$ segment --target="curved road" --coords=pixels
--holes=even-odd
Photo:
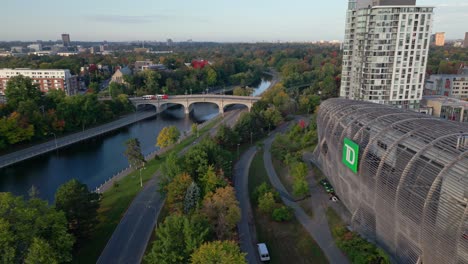
[[[238,231],[240,239],[240,246],[242,251],[247,253],[246,258],[249,264],[259,263],[257,256],[256,249],[253,241],[257,241],[251,236],[255,235],[254,228],[254,223],[248,190],[248,178],[250,165],[255,154],[257,152],[256,147],[250,147],[240,158],[234,168],[234,175],[236,195],[241,209],[241,220],[238,226]]]
[[[277,132],[274,132],[263,142],[265,143],[264,150],[264,164],[271,183],[276,190],[280,193],[281,198],[285,204],[293,209],[298,220],[318,244],[331,263],[345,264],[349,262],[345,255],[337,248],[331,234],[322,204],[328,202],[328,197],[323,200],[323,196],[313,194],[312,198],[314,217],[312,220],[306,213],[301,206],[291,199],[286,189],[281,182],[273,166],[270,150],[274,137]],[[287,128],[285,124],[276,131],[283,133]]]

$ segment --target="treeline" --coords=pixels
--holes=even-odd
[[[207,65],[202,68],[196,68],[188,67],[183,63],[186,61],[176,54],[169,57],[163,57],[159,58],[159,62],[163,62],[169,70],[155,72],[155,71],[146,70],[133,75],[129,75],[124,77],[126,84],[122,85],[112,83],[107,92],[116,95],[115,91],[121,91],[129,95],[160,94],[193,94],[205,92],[231,85],[250,86],[254,85],[260,82],[264,69],[263,65],[259,65],[242,58],[226,57],[214,59],[211,65]]]
[[[87,186],[74,179],[57,188],[54,205],[50,205],[37,197],[38,191],[33,186],[29,193],[29,198],[17,197],[9,193],[0,193],[0,262],[5,263],[24,263],[28,264],[45,263],[67,263],[72,261],[73,251],[79,248],[93,231],[97,220],[97,210],[99,206],[99,195],[88,191]]]
[[[429,53],[429,57],[427,67],[427,74],[456,74],[462,64],[468,64],[468,49],[459,47],[431,47]]]
[[[96,95],[92,94],[70,96],[66,96],[64,92],[60,90],[52,90],[46,94],[42,93],[37,86],[33,84],[30,78],[22,76],[18,76],[10,79],[8,83],[5,92],[7,104],[0,104],[0,150],[7,149],[17,144],[33,141],[60,135],[67,132],[71,132],[79,130],[111,120],[124,113],[131,111],[133,108],[126,95],[119,95],[115,100],[109,101],[99,101]]]

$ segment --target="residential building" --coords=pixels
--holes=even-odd
[[[466,32],[465,34],[464,43],[463,41],[463,46],[464,48],[468,48],[468,32]]]
[[[433,35],[433,44],[436,46],[444,46],[445,44],[445,32],[438,32]]]
[[[468,74],[441,74],[439,75],[432,75],[427,79],[425,84],[424,95],[435,95],[446,96],[454,98],[463,99],[468,99]]]
[[[24,47],[20,46],[12,46],[10,50],[12,53],[23,53],[24,51]]]
[[[77,76],[73,76],[68,69],[40,69],[18,68],[14,69],[4,68],[0,70],[0,95],[4,95],[7,84],[9,79],[15,76],[21,75],[32,78],[34,84],[37,84],[41,91],[46,93],[51,90],[56,89],[64,90],[67,95],[73,95],[77,93],[78,87],[78,80]]]
[[[70,39],[70,35],[68,34],[62,34],[61,36],[62,38],[63,46],[68,47],[69,47],[71,43]]]
[[[36,44],[31,44],[27,46],[29,49],[37,52],[38,51],[42,51],[42,44],[38,43],[34,43]]]
[[[411,111],[369,102],[333,98],[321,103],[317,118],[318,145],[314,153],[313,161],[329,179],[342,203],[349,211],[351,216],[350,223],[351,228],[378,245],[393,257],[391,263],[420,264],[455,264],[468,263],[468,231],[467,227],[468,189],[468,124],[448,121]]]
[[[117,69],[115,73],[112,75],[110,83],[113,83],[126,84],[125,79],[124,81],[124,76],[126,75],[130,75],[132,74],[131,70],[127,67],[125,67],[123,68]]]
[[[347,12],[345,38],[343,45],[343,55],[342,78],[340,96],[349,99],[364,100],[382,104],[388,104],[403,108],[418,108],[422,96],[432,24],[433,7],[416,6],[416,0],[350,0]]]
[[[464,122],[468,123],[468,101],[461,100],[444,96],[424,96],[420,104],[426,108],[432,108],[432,114],[433,116],[448,120],[460,122]]]
[[[142,71],[144,66],[153,65],[154,63],[150,60],[148,59],[144,61],[136,61],[134,65],[134,71],[137,72]]]

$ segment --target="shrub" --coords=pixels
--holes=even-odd
[[[260,210],[261,211],[266,214],[271,214],[274,209],[275,209],[276,205],[276,204],[273,193],[269,192],[268,192],[264,194],[258,199],[258,206]]]
[[[272,215],[273,220],[279,222],[290,221],[292,218],[292,209],[286,206],[281,206],[281,207],[274,209]]]

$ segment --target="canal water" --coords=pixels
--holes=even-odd
[[[190,118],[184,114],[183,108],[177,107],[169,109],[156,117],[139,122],[105,135],[52,152],[0,169],[0,192],[11,192],[16,195],[22,195],[27,196],[29,188],[34,185],[39,191],[39,197],[53,202],[56,189],[62,184],[74,178],[88,185],[89,189],[93,189],[129,165],[124,154],[125,148],[125,142],[131,138],[138,138],[141,144],[143,154],[147,155],[158,149],[155,145],[157,136],[164,127],[174,125],[182,132],[190,130],[191,125],[195,122],[199,123],[215,117],[219,112],[217,106],[212,104],[196,104],[193,113]],[[270,85],[270,80],[264,79],[255,90],[265,90]]]

